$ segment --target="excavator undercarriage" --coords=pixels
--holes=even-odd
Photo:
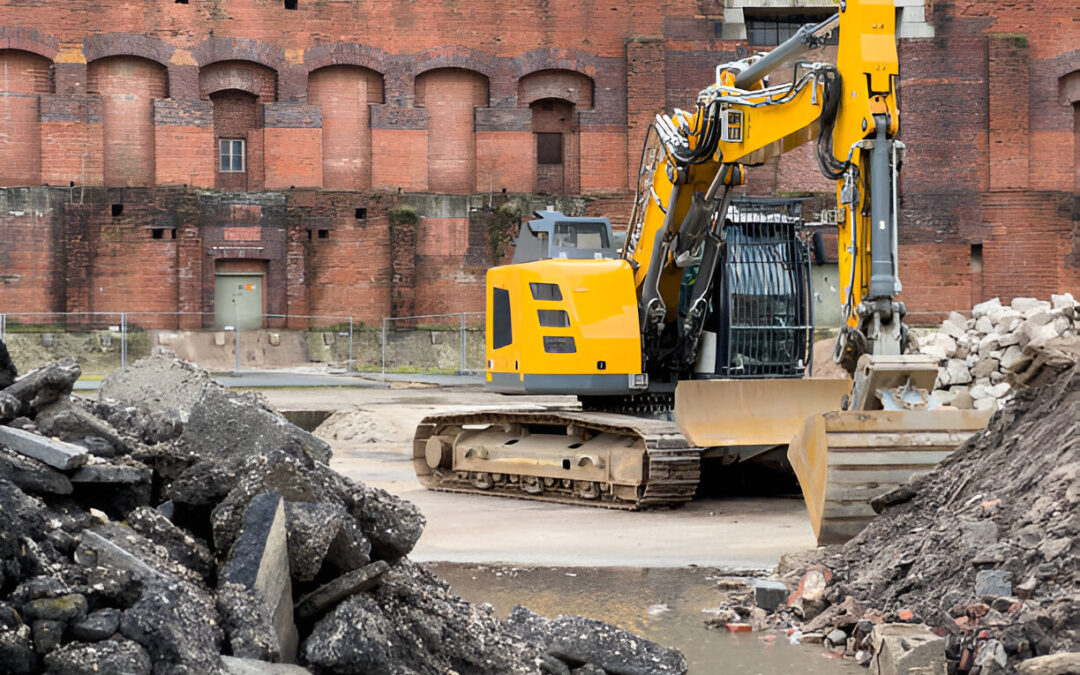
[[[477,493],[632,510],[680,504],[692,500],[700,478],[700,448],[690,446],[674,422],[616,414],[552,409],[531,411],[494,410],[431,415],[422,421],[414,438],[413,461],[415,470],[423,486],[434,490]]]

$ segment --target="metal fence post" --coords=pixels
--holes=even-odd
[[[460,316],[460,364],[459,373],[464,375],[467,368],[466,353],[466,313],[462,312]]]
[[[0,341],[4,340],[6,335],[6,314],[0,313]]]
[[[382,379],[386,380],[386,359],[387,337],[387,327],[388,319],[384,316],[382,324],[381,356],[382,368],[381,366],[382,374]]]
[[[349,352],[347,366],[347,371],[351,373],[354,369],[354,321],[352,315],[349,318]]]
[[[126,370],[127,354],[127,313],[121,313],[121,323],[120,327],[121,331],[121,370]]]

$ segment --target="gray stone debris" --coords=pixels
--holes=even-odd
[[[379,578],[390,568],[385,561],[377,561],[364,567],[349,572],[305,595],[296,603],[295,616],[298,621],[310,621],[317,618],[347,598],[375,587],[379,582]]]
[[[139,644],[123,637],[90,644],[83,642],[71,642],[48,654],[44,661],[50,675],[102,675],[108,673],[128,675],[150,675],[152,671],[150,656]]]
[[[182,447],[205,458],[226,459],[233,457],[245,457],[286,447],[293,447],[315,461],[328,462],[332,452],[326,442],[290,423],[282,416],[267,409],[249,396],[237,394],[215,384],[206,388],[201,398],[192,408],[179,440]]]
[[[85,642],[95,642],[107,639],[119,630],[121,614],[120,610],[111,607],[107,607],[89,614],[83,619],[71,625],[69,629],[71,636],[77,640]]]
[[[238,583],[224,582],[217,588],[216,603],[225,637],[232,655],[246,659],[256,659],[261,662],[277,662],[281,657],[279,641],[274,626],[266,599],[261,592]]]
[[[125,520],[131,528],[148,539],[165,548],[172,560],[183,565],[197,574],[205,580],[209,580],[215,571],[215,560],[213,554],[205,544],[177,526],[158,510],[143,506],[129,513]]]
[[[1080,652],[1074,652],[1041,656],[1030,659],[1021,663],[1018,670],[1018,675],[1075,675],[1080,672]]]
[[[759,579],[755,579],[751,581],[754,590],[754,598],[756,606],[766,611],[771,612],[786,602],[789,592],[786,586],[782,581]]]
[[[323,502],[297,502],[289,501],[285,503],[290,567],[293,578],[299,581],[310,581],[316,577],[328,557],[339,571],[348,571],[368,563],[371,545],[348,512],[341,505]]]
[[[176,580],[165,582],[154,581],[145,586],[139,599],[133,606],[123,612],[120,631],[124,636],[139,643],[149,654],[156,673],[218,673],[221,667],[220,657],[222,636],[214,602],[208,594],[195,585]]]
[[[113,400],[124,406],[131,406],[152,413],[174,411],[185,421],[196,403],[201,399],[204,389],[215,385],[208,372],[180,359],[172,351],[156,346],[150,356],[137,361],[125,370],[115,370],[102,379],[98,397],[102,400]]]
[[[0,477],[10,481],[23,490],[29,492],[63,495],[71,494],[73,487],[67,476],[63,473],[47,465],[39,460],[14,452],[0,446]]]
[[[945,657],[945,640],[935,634],[924,624],[879,624],[873,628],[871,635],[874,655],[871,664],[871,671],[880,675],[908,675],[916,672],[922,675],[946,675],[947,669]]]
[[[1070,294],[1052,295],[1052,303],[1032,298],[1015,298],[1009,306],[1003,306],[997,297],[972,308],[972,320],[968,321],[959,313],[953,311],[936,332],[919,338],[920,352],[936,359],[939,364],[939,376],[934,397],[952,407],[998,410],[1013,396],[1012,387],[1005,381],[1011,372],[1025,361],[1025,348],[1038,349],[1059,339],[1073,337],[1080,333],[1080,313],[1075,300]],[[958,395],[960,389],[970,386],[970,397]]]
[[[0,426],[0,443],[12,450],[23,455],[34,458],[62,471],[68,471],[76,469],[84,465],[89,455],[85,448],[71,444],[10,427]]]
[[[1008,596],[1012,595],[1011,572],[1004,570],[982,570],[977,573],[975,583],[975,593],[979,598],[990,596]]]
[[[295,662],[298,636],[293,617],[292,586],[289,565],[284,505],[280,493],[270,492],[261,494],[252,499],[246,510],[243,529],[232,548],[222,574],[224,580],[257,591],[265,598],[277,637],[279,654],[284,662]]]
[[[106,381],[101,402],[70,399],[70,386],[79,371],[74,361],[50,364],[0,393],[0,433],[16,442],[0,441],[0,601],[0,672],[36,674],[131,673],[138,675],[293,675],[367,672],[388,675],[541,675],[606,675],[610,673],[678,673],[681,656],[609,625],[564,617],[551,622],[536,617],[536,641],[519,637],[519,628],[495,619],[490,607],[470,605],[408,557],[426,521],[413,504],[335,473],[328,465],[329,446],[283,420],[254,396],[233,394],[170,354],[160,352]],[[299,651],[311,669],[272,662],[296,660]],[[69,439],[84,447],[50,440],[42,431]]]

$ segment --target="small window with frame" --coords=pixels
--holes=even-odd
[[[229,139],[223,138],[219,140],[219,172],[245,172],[245,141],[242,139]]]

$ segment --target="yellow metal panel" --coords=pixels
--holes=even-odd
[[[488,357],[491,372],[518,372],[524,374],[628,374],[641,372],[640,330],[637,321],[637,307],[630,264],[622,260],[586,260],[549,259],[495,268],[488,271]],[[510,294],[512,344],[496,350],[491,348],[492,324],[492,287],[507,289]],[[570,327],[541,327],[537,313],[538,309],[563,310],[569,315]],[[569,336],[574,338],[576,351],[572,353],[548,353],[544,351],[544,336]],[[562,300],[534,300],[529,283],[558,284]],[[605,366],[601,371],[597,364],[602,361]]]
[[[694,445],[705,447],[744,445],[786,445],[803,425],[808,416],[839,409],[842,397],[850,391],[850,381],[841,379],[763,379],[759,380],[696,380],[679,382],[676,391],[676,420],[684,434]]]

